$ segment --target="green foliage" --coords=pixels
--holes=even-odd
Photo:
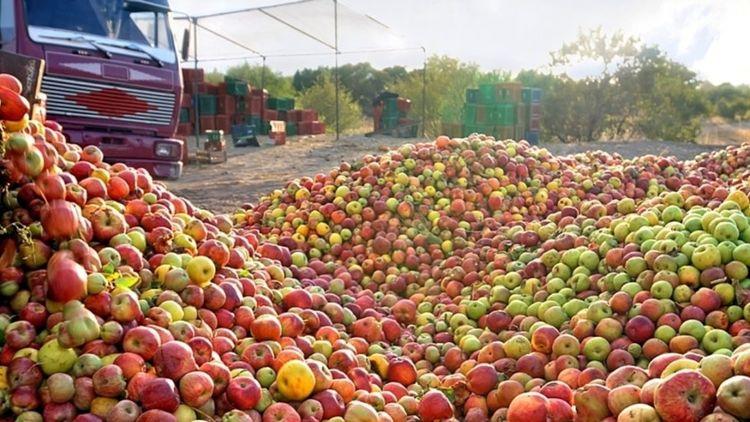
[[[348,90],[361,107],[367,114],[371,114],[373,98],[407,75],[406,69],[400,66],[385,68],[380,70],[373,68],[371,64],[366,63],[348,64],[339,67],[339,77],[340,85]],[[327,67],[319,67],[315,69],[306,68],[295,72],[292,80],[293,86],[299,92],[303,91],[314,85],[320,77],[325,76],[333,78],[334,69]]]
[[[637,110],[630,117],[632,130],[649,139],[686,140],[694,140],[699,133],[702,117],[708,113],[708,106],[698,87],[698,81],[695,74],[684,66],[671,60],[656,47],[645,47],[636,56],[632,63],[621,68],[617,75],[621,92],[627,93],[632,103],[631,109]],[[629,115],[622,112],[621,121]]]
[[[255,65],[250,65],[248,62],[241,65],[231,67],[227,70],[226,75],[227,76],[247,81],[255,88],[259,88],[262,86],[268,91],[270,95],[277,97],[293,97],[297,94],[292,84],[291,78],[274,71],[267,66],[264,71],[263,66]]]
[[[670,59],[656,47],[643,46],[634,38],[626,37],[620,33],[609,36],[598,28],[585,33],[581,32],[575,42],[564,44],[560,50],[552,54],[552,67],[560,72],[560,76],[542,75],[529,71],[523,76],[532,85],[541,87],[546,91],[543,100],[544,117],[543,124],[543,138],[564,141],[594,141],[604,138],[624,138],[641,137],[649,139],[694,140],[700,129],[701,120],[709,110],[699,90],[695,73]],[[577,80],[567,77],[566,72],[569,65],[582,61],[597,63],[602,68],[598,75]]]
[[[750,119],[750,86],[745,85],[735,86],[725,83],[717,86],[705,84],[701,87],[701,91],[703,92],[713,114],[729,120],[745,120]]]
[[[319,78],[317,82],[305,90],[299,97],[299,103],[301,108],[312,108],[317,110],[321,120],[326,123],[327,132],[334,132],[336,127],[336,106],[335,85],[329,76],[324,75]],[[351,93],[345,87],[340,87],[339,93],[340,97],[339,105],[340,127],[341,132],[346,132],[360,127],[362,123],[362,112],[360,106],[352,97]]]
[[[411,116],[416,119],[421,119],[423,103],[423,76],[426,88],[424,105],[425,113],[425,133],[430,136],[440,135],[442,121],[451,122],[457,122],[461,120],[463,106],[465,102],[465,89],[478,85],[479,81],[502,80],[507,76],[500,73],[483,74],[477,65],[464,63],[456,59],[443,56],[433,56],[428,59],[426,74],[419,70],[412,71],[404,78],[394,83],[392,91],[396,92],[412,101]]]

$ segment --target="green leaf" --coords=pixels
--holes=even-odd
[[[102,272],[106,274],[111,274],[115,272],[116,268],[113,264],[111,262],[102,267]]]
[[[129,289],[137,284],[140,280],[140,278],[135,276],[124,276],[119,278],[115,281],[115,285],[119,287],[127,288]]]

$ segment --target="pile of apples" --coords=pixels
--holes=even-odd
[[[632,161],[600,152],[558,158],[525,142],[499,141],[481,135],[402,147],[311,178],[300,179],[229,215],[216,215],[172,194],[145,171],[105,162],[100,149],[67,143],[57,123],[28,120],[28,104],[4,100],[20,93],[20,82],[0,74],[3,172],[0,256],[0,421],[287,421],[382,422],[458,420],[477,421],[726,421],[750,419],[750,202],[747,182],[750,146],[733,147],[686,162],[651,155]]]
[[[315,270],[316,276],[300,275],[302,283],[336,293],[357,322],[341,321],[352,336],[365,338],[371,367],[388,382],[394,366],[410,368],[403,380],[408,390],[430,391],[430,405],[421,412],[404,408],[424,421],[440,419],[535,421],[540,420],[730,420],[750,418],[750,309],[750,205],[747,182],[750,145],[732,147],[682,163],[674,158],[649,156],[630,161],[600,151],[559,158],[524,142],[500,141],[477,135],[462,140],[439,137],[434,143],[403,146],[382,156],[369,156],[325,174],[294,181],[245,209],[245,226],[257,229],[265,239],[291,250],[291,271]],[[431,404],[443,395],[451,406]]]

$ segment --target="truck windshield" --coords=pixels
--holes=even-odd
[[[25,5],[27,21],[29,26],[49,28],[93,35],[110,39],[135,43],[155,48],[168,49],[172,48],[172,42],[166,13],[149,11],[128,11],[123,8],[124,0],[26,0]]]

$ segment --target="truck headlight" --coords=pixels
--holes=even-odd
[[[177,145],[165,142],[157,142],[155,145],[155,155],[159,157],[164,157],[179,158],[179,146]]]

